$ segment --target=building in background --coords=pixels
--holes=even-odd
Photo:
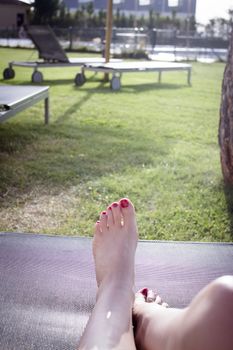
[[[0,0],[0,29],[3,28],[19,28],[26,24],[28,24],[30,12],[30,5],[27,3],[23,1],[15,0]]]
[[[162,16],[171,16],[175,14],[178,17],[188,17],[195,16],[196,8],[196,0],[113,0],[113,6],[114,10],[118,9],[126,14],[133,14],[139,16],[143,15],[148,16],[150,11],[152,10]],[[72,12],[76,11],[78,7],[79,8],[83,5],[85,5],[90,2],[92,2],[95,10],[97,11],[102,10],[106,10],[107,0],[63,0],[68,9]]]

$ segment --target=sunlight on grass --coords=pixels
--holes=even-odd
[[[136,205],[141,238],[150,239],[161,239],[215,241],[232,241],[232,211],[226,200],[220,166],[217,136],[218,130],[221,83],[224,65],[220,63],[209,65],[193,63],[192,87],[186,86],[186,76],[184,72],[164,72],[162,85],[157,83],[157,74],[151,73],[123,74],[122,89],[118,92],[112,92],[107,84],[102,83],[99,75],[87,74],[87,83],[80,88],[74,86],[73,79],[79,68],[58,69],[44,69],[44,85],[50,85],[51,123],[47,126],[43,126],[43,104],[40,103],[21,113],[6,123],[0,125],[0,157],[1,165],[0,230],[75,235],[91,235],[93,225],[98,216],[98,212],[111,202],[125,196],[130,197]],[[1,71],[11,59],[24,60],[32,54],[30,50],[1,49]],[[16,77],[10,81],[1,81],[2,84],[30,84],[32,70],[16,68]]]

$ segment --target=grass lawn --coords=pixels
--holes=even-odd
[[[93,224],[98,216],[98,212],[111,202],[125,196],[131,198],[137,210],[140,238],[151,239],[216,241],[232,241],[233,233],[232,228],[233,212],[225,194],[220,165],[218,141],[218,128],[221,86],[224,64],[219,63],[208,65],[193,63],[192,87],[186,86],[186,72],[169,72],[163,74],[163,83],[158,85],[156,73],[146,73],[124,74],[122,80],[122,89],[118,92],[112,92],[108,85],[99,80],[100,76],[89,73],[87,83],[80,88],[74,86],[73,79],[79,68],[53,68],[44,70],[45,85],[50,85],[51,122],[47,127],[43,123],[43,106],[42,102],[19,114],[0,126],[0,231],[14,231],[74,235],[91,235]],[[38,56],[30,50],[2,49],[0,51],[1,58],[0,67],[1,72],[11,60],[26,60]],[[16,77],[10,81],[1,80],[0,84],[30,84],[32,70],[15,67]]]

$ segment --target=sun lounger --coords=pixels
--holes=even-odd
[[[48,26],[33,25],[28,27],[27,30],[28,35],[33,42],[39,54],[39,60],[35,61],[27,61],[23,62],[17,61],[13,61],[9,62],[8,67],[4,69],[3,74],[3,79],[11,79],[15,77],[15,72],[13,68],[14,66],[28,68],[33,68],[32,78],[32,82],[37,83],[41,83],[43,80],[43,74],[38,70],[39,68],[64,67],[70,67],[81,66],[85,63],[104,63],[105,59],[101,57],[68,58],[65,52],[61,46],[54,33],[50,27]],[[122,60],[110,60],[117,62]]]
[[[0,123],[14,116],[18,113],[25,109],[30,107],[41,100],[44,100],[44,104],[45,112],[44,111],[45,124],[48,124],[49,120],[49,87],[47,86],[39,87],[41,86],[18,86],[0,85]]]
[[[66,237],[12,233],[0,233],[0,345],[0,349],[9,350],[32,350],[37,349],[76,350],[79,339],[85,326],[95,301],[96,289],[95,275],[91,247],[91,242],[90,238]],[[225,274],[233,274],[233,244],[215,243],[197,243],[150,241],[139,241],[136,257],[136,290],[146,286],[158,291],[163,298],[170,306],[183,307],[187,305],[198,291],[215,278]]]
[[[111,62],[103,64],[97,63],[87,63],[83,65],[81,72],[77,76],[76,82],[78,82],[80,86],[86,81],[85,76],[85,71],[91,71],[98,72],[107,73],[112,75],[111,82],[110,82],[112,90],[119,90],[121,86],[121,82],[120,80],[123,73],[148,72],[158,72],[158,79],[159,83],[161,82],[162,72],[171,71],[187,71],[187,83],[191,86],[191,76],[192,66],[189,64],[167,62],[163,62],[138,61],[140,62]]]

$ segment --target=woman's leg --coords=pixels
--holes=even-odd
[[[233,350],[233,276],[224,276],[212,282],[199,293],[193,300],[188,308],[184,309],[173,309],[165,308],[157,303],[161,300],[156,300],[152,293],[145,289],[137,294],[134,306],[135,340],[136,344],[138,350],[219,350]],[[150,300],[147,294],[151,295]],[[152,300],[152,303],[147,302]]]
[[[123,199],[118,202],[113,203],[106,211],[101,213],[100,217],[100,221],[96,223],[93,242],[93,252],[95,263],[98,290],[96,303],[80,342],[79,350],[105,350],[109,349],[136,350],[135,346],[132,328],[132,309],[134,301],[134,295],[133,291],[134,281],[134,260],[138,237],[134,208],[131,202],[127,199]]]

